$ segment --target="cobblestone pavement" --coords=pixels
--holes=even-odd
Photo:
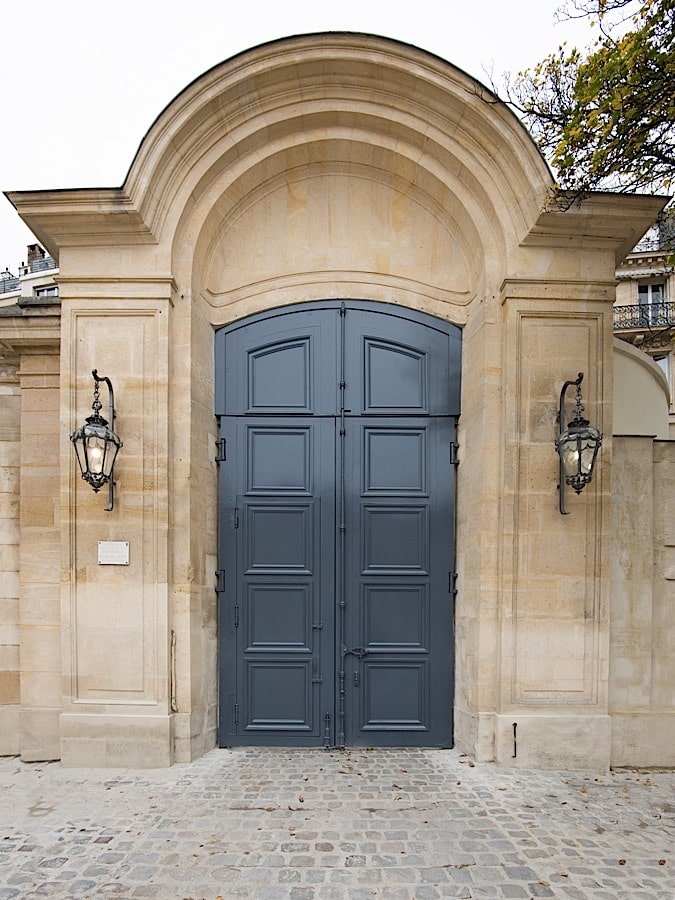
[[[14,758],[0,759],[0,899],[44,897],[113,897],[209,900],[238,897],[337,900],[341,898],[564,898],[675,898],[675,773],[626,771],[602,774],[527,771],[472,764],[454,750],[358,750],[344,751],[265,749],[216,750],[193,763],[162,770],[62,769],[58,763],[24,764]]]

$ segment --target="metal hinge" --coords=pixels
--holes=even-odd
[[[215,572],[216,580],[216,585],[215,590],[217,594],[225,591],[225,569],[220,569]]]
[[[239,606],[235,605],[233,610],[234,614],[234,627],[237,628],[239,627]]]
[[[236,702],[234,702],[233,707],[233,713],[234,725],[238,727],[239,721],[239,704]]]
[[[448,588],[448,592],[453,595],[453,597],[457,595],[457,589],[456,585],[458,576],[458,573],[450,571],[449,573]]]
[[[450,464],[454,466],[458,466],[459,462],[457,455],[457,451],[459,446],[457,442],[451,441],[450,444]]]
[[[226,439],[222,437],[215,441],[217,454],[215,458],[216,463],[220,463],[226,461]]]

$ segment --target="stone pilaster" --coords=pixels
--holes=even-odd
[[[62,419],[67,424],[61,439],[64,580],[62,600],[64,667],[64,699],[61,720],[61,758],[64,765],[86,764],[139,766],[168,765],[173,759],[173,726],[170,708],[170,626],[168,614],[168,503],[167,499],[168,419],[167,337],[169,306],[166,296],[148,296],[148,285],[141,288],[142,296],[111,299],[110,290],[122,290],[116,286],[92,285],[86,300],[67,297],[83,287],[63,289]],[[93,396],[93,369],[112,380],[115,394],[116,430],[123,442],[115,469],[115,509],[106,512],[107,490],[96,494],[80,477],[67,435],[90,414]],[[100,542],[129,542],[128,565],[102,565],[97,551]],[[102,414],[108,419],[108,389],[101,385]]]
[[[59,718],[61,711],[60,547],[59,481],[60,477],[59,404],[59,352],[27,351],[22,352],[19,373],[21,393],[20,510],[20,634],[21,758],[26,761],[59,759]]]
[[[609,552],[612,390],[611,290],[609,285],[560,280],[554,288],[527,281],[505,283],[503,291],[504,428],[503,491],[500,561],[501,624],[500,633],[500,694],[496,730],[495,760],[503,764],[541,766],[606,768],[609,764],[608,669],[609,609]],[[566,488],[567,515],[560,515],[558,500],[558,460],[554,445],[558,430],[556,419],[563,381],[575,379],[583,371],[582,390],[586,416],[606,435],[592,483],[578,496]],[[574,396],[568,395],[568,419]]]
[[[20,396],[16,358],[0,360],[0,755],[14,755],[20,752],[19,712],[20,694],[19,649],[19,490],[20,438]]]

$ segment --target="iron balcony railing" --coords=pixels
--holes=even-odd
[[[29,262],[27,267],[31,273],[43,271],[58,267],[56,261],[52,256],[46,256],[46,257],[33,260]]]
[[[11,276],[13,277],[6,277],[0,278],[0,294],[7,293],[18,290],[20,283],[20,279],[17,277]]]
[[[637,304],[614,307],[613,314],[614,330],[627,329],[649,329],[653,328],[675,326],[675,302],[660,302],[651,304]]]
[[[0,294],[12,292],[18,290],[20,286],[21,278],[28,275],[57,268],[57,263],[55,259],[49,255],[45,257],[32,260],[30,262],[19,267],[19,276],[13,276],[7,269],[0,279]]]

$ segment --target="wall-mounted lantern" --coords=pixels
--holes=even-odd
[[[69,436],[73,444],[82,477],[97,492],[107,483],[109,490],[109,501],[105,511],[112,511],[114,504],[114,484],[113,471],[116,458],[123,441],[113,431],[115,418],[113,388],[109,378],[99,376],[95,368],[92,372],[94,380],[94,398],[92,406],[93,414],[86,418],[85,424],[78,428]],[[101,405],[99,394],[99,382],[105,382],[109,392],[109,418],[110,424],[100,415]]]
[[[582,417],[583,407],[580,385],[584,377],[584,373],[579,373],[576,380],[566,381],[561,389],[558,416],[559,435],[555,442],[556,448],[559,455],[559,504],[560,514],[567,515],[564,503],[564,486],[568,483],[578,495],[591,480],[598,452],[602,442],[602,434],[590,424],[588,420]],[[564,430],[565,411],[564,407],[566,389],[571,386],[576,386],[576,400],[573,418]]]

